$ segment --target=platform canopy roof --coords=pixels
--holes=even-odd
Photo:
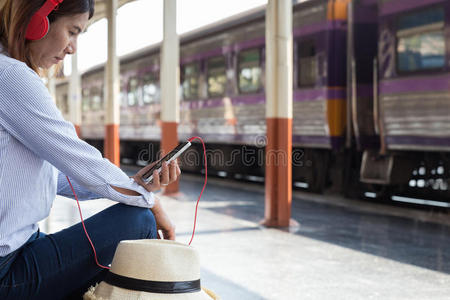
[[[110,0],[95,0],[95,13],[92,19],[90,20],[90,24],[91,24],[101,19],[106,17],[106,5],[107,1],[112,1]],[[136,1],[137,0],[118,0],[118,8],[128,3]]]

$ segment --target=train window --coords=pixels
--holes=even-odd
[[[90,90],[85,88],[82,92],[82,110],[85,112],[90,110]]]
[[[123,76],[121,74],[120,81],[120,100],[122,108],[127,106],[127,91],[126,93],[127,87],[126,82]]]
[[[126,92],[122,89],[120,93],[120,99],[121,105],[122,107],[126,107],[127,105],[127,97]]]
[[[208,69],[207,73],[208,95],[210,97],[224,96],[226,89],[227,78],[226,75],[226,68],[225,57],[221,56],[222,57],[217,57],[209,59],[207,63],[207,67]]]
[[[405,73],[436,69],[442,69],[445,65],[445,57],[444,12],[443,8],[435,8],[408,15],[399,18],[397,26],[397,68],[400,73]]]
[[[182,69],[182,81],[183,99],[190,100],[194,99],[198,99],[199,93],[198,94],[199,86],[199,68],[198,63],[189,63],[191,64],[186,64]]]
[[[298,63],[297,67],[298,77],[298,87],[314,86],[317,80],[318,75],[317,74],[317,69],[316,48],[314,40],[307,41],[298,41]]]
[[[101,88],[97,87],[96,87],[91,90],[91,101],[92,101],[91,105],[91,109],[95,111],[101,110],[102,108],[102,93]]]
[[[411,29],[419,27],[428,26],[428,25],[437,23],[444,22],[445,17],[444,8],[440,7],[433,8],[411,14],[406,15],[399,18],[397,27],[399,31],[404,30]]]
[[[148,104],[159,101],[160,95],[159,97],[160,92],[158,76],[156,73],[149,73],[143,76],[143,82],[142,88],[143,92],[143,100],[144,104]]]
[[[97,111],[101,109],[101,98],[99,94],[95,94],[97,95],[93,95],[92,100],[92,110]]]
[[[238,64],[239,80],[238,84],[240,93],[250,93],[259,91],[261,87],[261,76],[260,57],[260,53],[259,49],[254,49],[245,51],[239,53],[238,58]]]
[[[138,104],[138,91],[139,93],[138,86],[138,79],[134,77],[132,79],[131,77],[128,83],[128,91],[127,96],[128,102],[127,100],[128,106],[134,106]]]

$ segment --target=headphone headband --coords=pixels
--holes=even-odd
[[[33,15],[27,28],[26,35],[26,39],[31,40],[37,40],[41,39],[48,33],[49,27],[49,23],[48,16],[59,4],[63,2],[63,0],[47,0],[41,8]]]
[[[44,4],[36,13],[38,15],[42,17],[47,17],[59,4],[63,2],[63,0],[47,0]]]

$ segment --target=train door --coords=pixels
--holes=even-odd
[[[347,146],[349,146],[351,134],[355,137],[356,147],[359,151],[369,149],[378,149],[379,143],[374,118],[374,92],[375,92],[373,79],[374,77],[374,62],[377,52],[377,39],[378,35],[377,30],[377,3],[367,4],[363,1],[356,1],[349,2],[348,14],[347,66],[347,103],[349,104],[347,108],[348,116],[347,123]]]

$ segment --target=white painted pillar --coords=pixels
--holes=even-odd
[[[105,113],[105,131],[104,152],[104,156],[116,165],[120,165],[120,146],[119,135],[120,113],[120,101],[119,97],[120,89],[119,62],[116,49],[116,30],[117,24],[116,17],[118,5],[118,0],[110,0],[106,2],[106,12],[108,23],[108,52],[105,76],[105,82],[106,86],[105,91],[105,104],[106,108]]]
[[[80,128],[82,119],[81,112],[82,112],[81,107],[81,77],[78,70],[78,54],[76,53],[71,56],[71,73],[69,81],[69,88],[68,95],[69,117],[70,120],[74,125],[79,137],[81,134]]]
[[[292,0],[269,0],[267,5],[266,18],[266,110],[267,132],[266,159],[265,198],[265,217],[264,224],[268,226],[285,227],[290,225],[292,193],[292,126],[293,104],[293,55],[292,22]]]
[[[180,86],[179,71],[179,38],[176,31],[176,0],[164,0],[164,19],[163,38],[161,56],[161,71],[160,75],[161,89],[161,111],[162,130],[161,149],[165,154],[178,145],[178,141],[177,128],[180,117],[180,103],[179,90]],[[171,194],[179,192],[178,181],[171,184],[165,188],[165,194]]]

